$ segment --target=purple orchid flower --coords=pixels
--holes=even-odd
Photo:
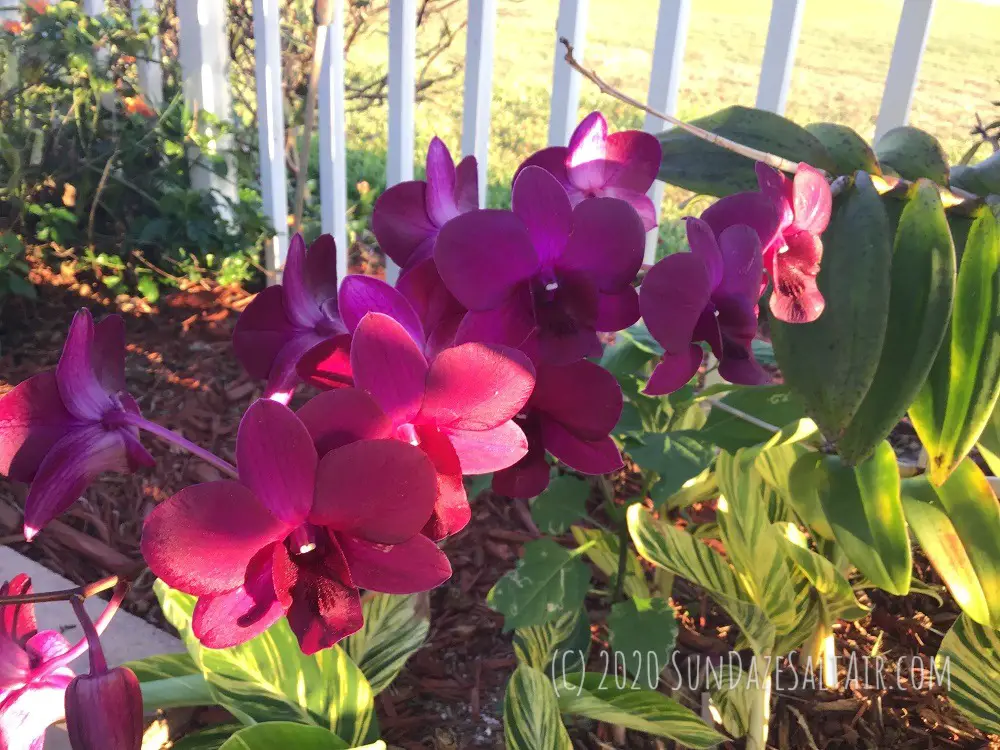
[[[45,729],[64,718],[64,697],[66,689],[75,675],[63,662],[71,649],[69,643],[56,631],[38,631],[32,604],[7,604],[0,607],[0,747],[4,750],[43,750]],[[0,587],[0,596],[23,596],[31,593],[31,581],[26,575],[20,574]]]
[[[233,336],[234,353],[252,378],[267,380],[265,396],[286,404],[290,401],[299,380],[296,370],[297,362],[314,346],[348,332],[339,315],[336,264],[336,247],[331,235],[322,235],[309,247],[308,254],[302,236],[297,234],[291,239],[281,283],[267,288],[258,294],[239,317]]]
[[[479,341],[521,348],[535,360],[549,364],[567,364],[602,351],[597,331],[616,331],[628,327],[639,318],[638,297],[631,285],[642,263],[644,236],[641,220],[626,202],[609,198],[588,198],[573,208],[565,190],[551,174],[537,166],[524,167],[513,186],[512,211],[480,210],[466,213],[450,221],[440,232],[434,253],[441,280],[458,301],[469,310],[457,331],[456,342]]]
[[[0,471],[14,481],[31,482],[24,511],[24,535],[30,541],[47,522],[66,510],[99,475],[106,471],[129,472],[156,463],[139,441],[133,419],[141,419],[136,401],[124,390],[124,323],[120,317],[112,314],[96,325],[87,309],[75,314],[56,370],[40,373],[19,384],[0,400]]]
[[[328,648],[363,625],[359,587],[398,595],[428,590],[447,580],[452,572],[446,556],[421,532],[434,510],[436,484],[434,467],[422,451],[399,440],[367,439],[345,444],[320,456],[312,436],[302,420],[282,404],[262,398],[245,413],[237,437],[238,481],[220,481],[190,486],[157,507],[146,520],[140,547],[152,571],[172,587],[199,597],[192,619],[193,634],[208,648],[222,648],[244,643],[285,615],[305,654]]]
[[[763,255],[764,267],[774,286],[769,305],[770,309],[777,319],[790,323],[807,323],[818,319],[825,306],[825,301],[816,284],[816,277],[820,269],[823,248],[820,235],[828,226],[832,209],[832,195],[830,187],[822,173],[805,163],[800,163],[793,179],[762,163],[757,163],[756,168],[760,190],[772,203],[778,215],[779,223],[771,241],[764,244]]]
[[[634,208],[641,218],[645,231],[651,230],[657,226],[657,211],[652,201],[646,194],[656,178],[660,166],[662,151],[659,141],[652,135],[641,131],[630,130],[609,134],[607,122],[600,112],[592,112],[574,130],[568,147],[550,147],[537,152],[523,163],[514,177],[515,183],[521,171],[530,166],[538,166],[552,174],[565,188],[574,207],[589,197],[606,197],[624,199]]]
[[[757,221],[767,237],[769,206],[759,193],[746,193],[720,200],[699,219],[687,218],[687,235],[691,251],[670,255],[659,262],[647,273],[640,290],[640,304],[648,330],[665,349],[663,360],[656,366],[645,388],[648,395],[670,394],[685,385],[698,370],[703,356],[699,341],[707,342],[719,362],[719,374],[730,382],[753,385],[767,382],[768,377],[754,358],[751,343],[757,332],[759,294],[762,279],[761,232],[738,220],[745,216]],[[729,224],[719,232],[716,226]]]
[[[436,540],[463,529],[472,516],[461,475],[485,474],[503,469],[519,461],[527,450],[527,441],[521,429],[512,420],[527,402],[534,385],[534,369],[525,355],[515,349],[472,342],[444,350],[429,363],[417,343],[397,320],[380,313],[369,313],[362,319],[355,333],[351,357],[356,386],[371,397],[390,421],[392,437],[420,447],[436,467],[438,488],[433,515],[423,533]]]
[[[372,229],[382,249],[400,268],[403,276],[422,261],[431,257],[436,238],[443,225],[458,215],[478,208],[478,190],[477,163],[474,156],[466,156],[456,167],[448,149],[440,138],[434,137],[429,145],[426,163],[426,180],[402,182],[386,190],[375,203],[372,218]]]
[[[619,450],[609,435],[619,420],[623,404],[621,389],[615,377],[602,367],[588,360],[581,360],[566,366],[540,366],[537,371],[535,388],[523,412],[514,420],[523,428],[528,440],[528,452],[518,463],[493,475],[492,487],[496,493],[517,498],[530,498],[541,494],[549,485],[550,469],[545,457],[547,451],[568,466],[584,474],[594,475],[605,474],[621,468],[623,461]]]

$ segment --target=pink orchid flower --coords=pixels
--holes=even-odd
[[[302,236],[296,233],[290,243],[281,283],[267,288],[258,294],[239,317],[233,336],[234,353],[251,377],[267,381],[265,396],[287,404],[300,380],[296,371],[297,362],[312,348],[347,331],[339,313],[336,262],[336,246],[331,235],[322,235],[309,247],[308,254]]]
[[[593,112],[580,123],[572,134],[568,147],[550,147],[535,153],[522,164],[514,178],[515,183],[521,171],[530,166],[538,166],[552,174],[566,190],[574,207],[589,197],[619,198],[629,203],[636,211],[642,220],[644,230],[649,231],[657,226],[657,211],[652,201],[646,194],[656,178],[660,166],[662,151],[660,144],[653,135],[640,131],[630,130],[609,134],[607,122],[601,113]]]
[[[823,247],[820,235],[828,226],[832,210],[832,195],[830,187],[822,173],[805,163],[799,164],[793,179],[762,163],[757,163],[756,168],[760,190],[772,203],[779,217],[778,229],[772,240],[763,246],[764,267],[774,286],[769,305],[770,309],[777,319],[790,323],[807,323],[816,320],[823,312],[825,301],[816,284],[816,278],[820,269]]]
[[[638,216],[625,201],[608,198],[588,198],[573,208],[564,189],[550,173],[534,165],[523,169],[513,185],[512,211],[482,210],[469,212],[450,221],[441,231],[435,249],[436,267],[446,287],[468,311],[456,335],[457,342],[480,341],[521,348],[534,360],[549,364],[567,364],[602,351],[597,331],[618,331],[634,323],[639,318],[638,297],[632,283],[642,263],[644,232]]]
[[[569,467],[584,474],[599,475],[618,470],[624,465],[621,454],[610,435],[621,415],[623,401],[621,389],[615,377],[602,367],[588,360],[581,360],[566,366],[539,366],[535,387],[523,413],[514,420],[523,428],[528,440],[528,452],[518,463],[493,475],[492,487],[496,493],[517,498],[530,498],[541,494],[549,484],[550,468],[545,456],[547,451]]]
[[[28,378],[0,399],[0,471],[14,481],[31,482],[24,511],[24,536],[30,541],[47,522],[66,510],[99,475],[106,471],[129,472],[156,464],[153,458],[140,443],[133,419],[140,416],[136,402],[125,390],[124,367],[124,323],[118,315],[110,315],[95,326],[89,311],[81,309],[74,317],[57,368]]]
[[[344,444],[320,456],[310,432],[300,418],[279,402],[263,399],[254,403],[243,416],[237,438],[238,481],[217,481],[188,487],[157,507],[144,523],[142,553],[153,572],[173,587],[199,597],[192,619],[193,634],[208,648],[222,648],[244,643],[285,616],[306,654],[330,647],[363,625],[359,587],[398,595],[428,590],[447,580],[452,573],[446,556],[421,532],[433,512],[436,493],[435,469],[422,451],[399,440],[367,439]]]
[[[372,217],[372,229],[382,249],[400,268],[403,276],[422,261],[431,257],[438,233],[447,222],[461,214],[478,208],[478,190],[477,163],[474,156],[467,156],[456,166],[446,145],[435,136],[429,145],[426,163],[426,180],[406,181],[388,188],[376,201]]]

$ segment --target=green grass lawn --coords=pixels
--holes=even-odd
[[[847,124],[871,139],[903,0],[808,0],[786,114],[799,123],[830,121]],[[976,112],[991,114],[990,100],[1000,99],[1000,9],[964,0],[938,0],[909,122],[936,135],[954,160],[971,144],[969,133]],[[557,0],[498,0],[498,10],[489,158],[490,202],[502,206],[511,174],[523,158],[546,144],[557,7]],[[680,115],[688,120],[733,104],[753,105],[770,12],[770,0],[694,0],[681,80]],[[659,0],[590,0],[585,60],[610,82],[641,100],[646,98]],[[462,76],[437,87],[417,108],[417,156],[421,162],[429,139],[436,134],[457,152],[462,126]],[[386,144],[385,112],[369,111],[349,117],[349,137],[352,147],[382,150]],[[588,81],[583,83],[581,113],[600,108],[616,128],[641,127],[642,114],[601,95]],[[377,35],[352,51],[351,64],[385,64],[385,37]],[[678,191],[669,193],[665,215],[676,218],[683,195]],[[453,60],[465,56],[464,36],[452,48]],[[455,12],[464,13],[465,3],[459,3]]]

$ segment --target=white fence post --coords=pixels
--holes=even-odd
[[[879,112],[875,132],[876,141],[889,130],[907,123],[919,72],[920,65],[929,34],[934,4],[934,0],[905,0],[903,6]]]
[[[163,79],[161,46],[159,36],[154,36],[150,42],[150,60],[138,60],[137,65],[140,88],[150,106],[157,110],[161,109],[163,102]],[[157,5],[156,0],[132,0],[133,17],[137,22],[143,10],[156,17],[157,14]]]
[[[496,15],[496,0],[468,0],[468,19],[464,90],[464,118],[462,134],[462,155],[475,155],[478,165],[479,207],[486,206],[487,190],[487,169],[493,61],[494,31]]]
[[[387,170],[388,186],[413,179],[416,34],[416,0],[390,0],[388,94],[389,108]],[[386,257],[386,279],[393,284],[397,278],[399,269]]]
[[[106,4],[105,0],[83,0],[84,11],[86,14],[91,16],[103,14],[106,10]]]
[[[288,213],[284,142],[285,136],[283,105],[279,4],[278,0],[254,0],[253,4],[258,132],[262,196],[265,215],[270,219],[276,233],[265,254],[265,269],[279,272],[284,265],[288,241]],[[300,165],[300,169],[309,169],[307,162]]]
[[[805,0],[773,0],[767,38],[763,57],[755,107],[779,114],[784,113],[794,65],[796,48],[798,43],[804,12]]]
[[[580,96],[581,76],[568,65],[564,59],[565,49],[559,38],[566,38],[573,46],[576,60],[583,61],[588,0],[560,0],[557,24],[548,140],[550,146],[566,145],[576,124]]]
[[[676,114],[679,85],[689,21],[691,0],[661,0],[654,47],[647,102],[650,107],[666,114]],[[644,263],[650,265],[655,263],[658,227],[647,232],[644,256]],[[662,203],[665,182],[655,180],[648,193],[658,212]],[[666,129],[663,121],[647,113],[643,128],[646,132],[657,134]]]
[[[326,32],[327,38],[322,65],[318,99],[320,190],[322,231],[333,235],[337,245],[337,278],[342,282],[348,271],[347,206],[344,83],[344,0],[328,0],[333,3],[330,26],[317,28],[317,36]]]
[[[183,78],[183,93],[188,106],[196,112],[210,114],[223,121],[229,121],[231,97],[228,78],[229,52],[226,29],[226,4],[211,0],[183,0],[177,4],[179,27],[179,55]],[[234,166],[231,156],[227,157],[228,177],[222,177],[200,163],[200,151],[192,145],[187,155],[193,164],[191,177],[193,187],[233,201],[237,195]],[[229,147],[227,139],[220,139],[218,149],[224,153]],[[227,214],[228,204],[220,200],[219,210]]]

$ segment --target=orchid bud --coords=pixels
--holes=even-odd
[[[100,674],[82,675],[75,678],[67,688],[65,702],[67,731],[73,750],[140,750],[143,736],[143,714],[140,684],[134,673],[126,667],[117,667]]]

